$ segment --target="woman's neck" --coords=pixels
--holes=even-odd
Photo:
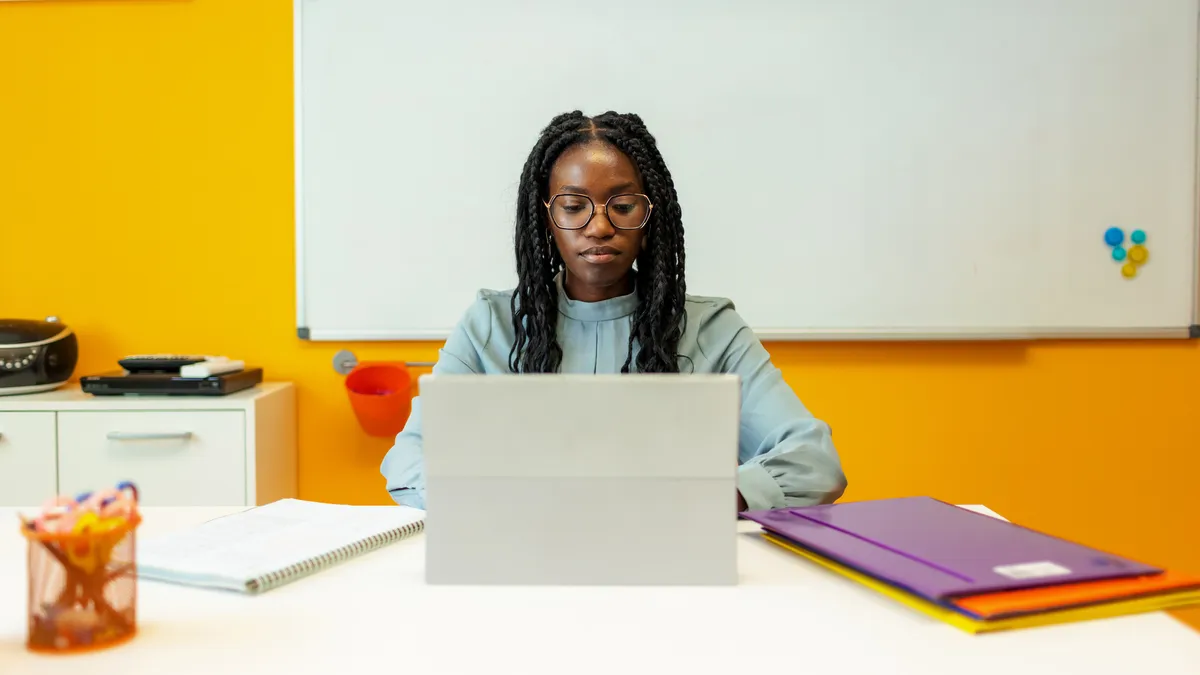
[[[568,298],[574,301],[583,302],[599,302],[627,295],[634,290],[634,274],[632,270],[617,282],[607,285],[588,285],[584,284],[574,277],[564,268],[563,288]]]

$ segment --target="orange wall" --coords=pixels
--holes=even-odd
[[[0,317],[59,315],[82,335],[81,373],[108,369],[123,354],[152,351],[218,353],[247,358],[264,366],[270,378],[295,381],[300,391],[300,490],[304,498],[360,503],[386,503],[378,464],[389,443],[359,433],[330,362],[342,344],[307,344],[294,337],[291,45],[291,0],[144,1],[0,3]],[[1159,563],[1200,571],[1200,346],[1193,343],[1085,343],[1038,344],[769,344],[787,378],[814,411],[832,423],[850,480],[849,500],[925,493],[956,502],[985,503],[1015,520]],[[432,360],[438,345],[351,344],[361,359]]]

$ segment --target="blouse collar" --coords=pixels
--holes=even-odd
[[[560,313],[572,319],[589,322],[608,321],[631,315],[636,309],[639,302],[637,292],[635,275],[633,290],[628,294],[597,302],[587,302],[570,299],[566,292],[563,279],[566,271],[560,271],[555,277],[555,281],[558,292],[558,309]]]

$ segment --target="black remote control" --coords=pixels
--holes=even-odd
[[[118,364],[124,369],[130,372],[178,372],[183,366],[205,361],[208,357],[199,355],[149,354],[144,355],[132,355],[119,360]]]

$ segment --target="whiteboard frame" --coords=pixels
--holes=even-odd
[[[304,234],[303,109],[303,0],[294,0],[293,15],[293,125],[294,215],[295,230],[294,235],[296,318],[297,334],[300,339],[312,339],[307,324],[304,244],[305,240]]]
[[[1190,337],[1200,337],[1200,331],[1189,327],[1140,328],[1132,329],[1100,327],[1090,328],[1042,328],[1020,329],[1000,327],[996,328],[900,329],[757,329],[754,334],[762,341],[815,342],[866,342],[997,341],[1078,340],[1186,339]],[[447,333],[440,331],[381,331],[315,330],[300,328],[297,332],[301,338],[317,342],[440,341],[448,337]]]
[[[1196,262],[1193,269],[1193,282],[1191,291],[1193,296],[1193,304],[1191,324],[1188,337],[1195,339],[1200,337],[1200,11],[1197,13],[1197,34],[1198,38],[1197,61],[1197,86],[1196,111],[1197,131],[1194,135],[1194,148],[1193,152],[1196,162],[1194,193],[1193,222],[1193,251]]]
[[[1194,102],[1197,133],[1194,138],[1195,175],[1193,217],[1193,242],[1196,258],[1193,270],[1191,326],[1126,329],[1102,327],[1016,329],[1005,327],[990,328],[856,329],[759,329],[754,332],[763,341],[848,342],[892,341],[1016,341],[1061,340],[1200,339],[1200,47],[1197,51],[1197,98]],[[295,282],[297,337],[303,340],[322,342],[442,341],[449,337],[449,331],[433,330],[389,331],[337,329],[311,329],[307,323],[304,245],[303,134],[303,0],[293,0],[293,124]],[[1198,38],[1200,38],[1200,12],[1196,16]]]

